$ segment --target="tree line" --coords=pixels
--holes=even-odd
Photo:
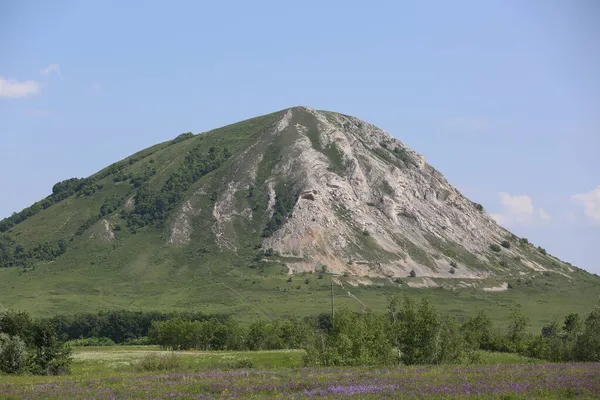
[[[26,313],[11,311],[0,312],[0,371],[11,374],[26,371],[46,374],[66,372],[70,363],[70,351],[66,343],[82,345],[147,344],[158,345],[167,350],[229,350],[246,351],[289,349],[303,349],[305,366],[419,365],[478,363],[482,350],[515,353],[534,358],[556,362],[600,362],[600,303],[583,317],[572,312],[561,321],[556,320],[536,334],[529,332],[529,319],[517,308],[513,309],[501,327],[494,326],[490,317],[483,311],[461,323],[450,317],[441,315],[426,299],[416,302],[407,296],[402,299],[392,297],[385,312],[355,312],[343,307],[335,311],[334,317],[326,313],[304,318],[258,319],[246,325],[225,314],[139,312],[127,311],[109,311],[92,314],[62,315],[48,319],[32,320]]]
[[[442,316],[425,298],[418,304],[408,297],[391,299],[385,313],[367,312],[354,312],[344,308],[337,310],[333,319],[328,313],[301,319],[278,318],[270,320],[260,319],[246,325],[241,324],[230,318],[216,319],[212,318],[194,321],[178,317],[162,321],[153,321],[148,332],[148,341],[169,350],[251,350],[304,349],[306,365],[336,366],[381,365],[401,364],[408,365],[478,362],[482,350],[515,353],[529,357],[558,362],[585,361],[600,361],[600,303],[583,318],[577,314],[569,314],[562,323],[556,320],[537,334],[530,333],[528,317],[517,308],[512,310],[502,328],[495,327],[490,317],[483,311],[461,323],[447,316]]]
[[[58,315],[46,320],[56,331],[59,335],[63,335],[68,340],[98,338],[106,338],[116,344],[126,344],[140,338],[147,337],[153,322],[172,320],[177,318],[187,321],[202,321],[210,319],[219,321],[227,319],[228,315],[220,314],[209,315],[199,312],[173,312],[169,313],[120,310],[102,311],[98,313],[82,313],[70,315]]]

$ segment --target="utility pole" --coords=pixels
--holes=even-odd
[[[333,280],[333,275],[331,278],[331,322],[332,328],[333,330],[334,322],[334,299]]]

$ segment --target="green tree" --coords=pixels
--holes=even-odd
[[[388,323],[384,315],[369,312],[363,313],[353,312],[344,307],[336,311],[332,330],[328,334],[324,331],[313,331],[309,342],[305,348],[306,352],[304,359],[305,365],[338,366],[383,365],[394,363],[392,345],[387,334]]]
[[[29,337],[32,323],[32,320],[27,312],[10,310],[0,312],[0,333],[4,333],[13,337],[19,337],[25,340]]]
[[[50,375],[58,375],[70,372],[70,366],[72,362],[72,350],[63,340],[59,339],[54,328],[50,323],[42,321],[37,321],[32,327],[31,341],[34,350],[32,370],[35,374]]]
[[[466,342],[460,331],[458,324],[450,317],[446,317],[442,319],[436,340],[436,352],[434,360],[434,364],[447,364],[458,363],[465,353],[466,347]]]
[[[600,302],[587,316],[584,322],[582,332],[577,337],[574,350],[574,354],[577,361],[600,362]]]
[[[417,364],[432,364],[438,362],[437,354],[439,342],[439,335],[440,321],[438,313],[429,303],[427,299],[422,299],[418,309],[411,298],[405,296],[399,320],[395,323],[398,325],[392,329],[397,335],[394,341],[399,346],[401,362],[408,365]]]
[[[509,314],[508,319],[508,326],[507,337],[510,350],[514,352],[522,352],[524,349],[529,321],[528,317],[521,311],[515,308],[513,308]]]
[[[27,364],[27,355],[25,342],[17,336],[11,336],[5,333],[0,333],[0,372],[7,374],[18,374],[25,371]]]
[[[482,349],[491,350],[493,331],[493,326],[492,321],[488,314],[482,310],[474,317],[472,317],[463,324],[460,329],[465,339],[467,345],[472,349]]]

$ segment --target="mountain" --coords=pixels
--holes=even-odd
[[[89,177],[69,179],[55,184],[50,196],[0,222],[0,305],[26,309],[39,314],[121,307],[150,309],[199,308],[204,310],[262,314],[303,314],[325,310],[330,278],[350,305],[380,307],[386,295],[430,287],[429,293],[458,315],[473,308],[500,305],[536,302],[536,308],[559,300],[563,306],[586,307],[597,298],[600,278],[564,262],[501,227],[479,205],[466,198],[420,155],[374,125],[346,115],[298,106],[199,134],[185,133],[119,161]]]

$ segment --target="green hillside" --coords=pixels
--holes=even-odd
[[[309,315],[328,310],[331,274],[318,272],[289,275],[285,256],[279,256],[262,247],[263,241],[284,225],[298,196],[294,183],[278,177],[274,186],[276,196],[272,214],[265,211],[269,208],[268,179],[281,173],[277,165],[294,156],[294,135],[273,136],[271,132],[284,114],[285,110],[196,135],[186,134],[142,151],[112,165],[87,178],[67,180],[54,185],[51,196],[0,222],[0,307],[26,310],[40,316],[105,309],[164,310],[192,309],[205,312],[228,312],[250,319],[256,316]],[[490,293],[474,287],[459,288],[444,286],[444,280],[432,278],[442,286],[431,288],[413,288],[405,284],[407,279],[371,278],[372,285],[356,287],[348,284],[354,277],[341,275],[335,278],[345,286],[335,285],[336,302],[356,308],[384,308],[388,295],[408,293],[417,297],[428,296],[443,310],[457,316],[469,315],[483,308],[498,318],[507,314],[511,306],[520,305],[530,315],[535,326],[542,326],[554,316],[562,317],[570,312],[586,312],[598,298],[600,278],[578,268],[563,266],[573,271],[569,277],[556,273],[505,277],[511,290]],[[257,164],[255,179],[234,193],[235,210],[253,210],[251,220],[236,212],[230,216],[232,221],[218,237],[215,233],[215,201],[224,194],[226,184],[252,164]],[[343,167],[337,147],[318,148],[331,160],[334,172]],[[194,228],[183,244],[173,227],[178,217]],[[532,258],[541,263],[558,263],[527,243]],[[236,250],[224,250],[215,244],[227,238]],[[179,212],[186,207],[193,211],[181,217]],[[490,286],[500,282],[490,279]],[[370,243],[365,235],[362,242]]]

